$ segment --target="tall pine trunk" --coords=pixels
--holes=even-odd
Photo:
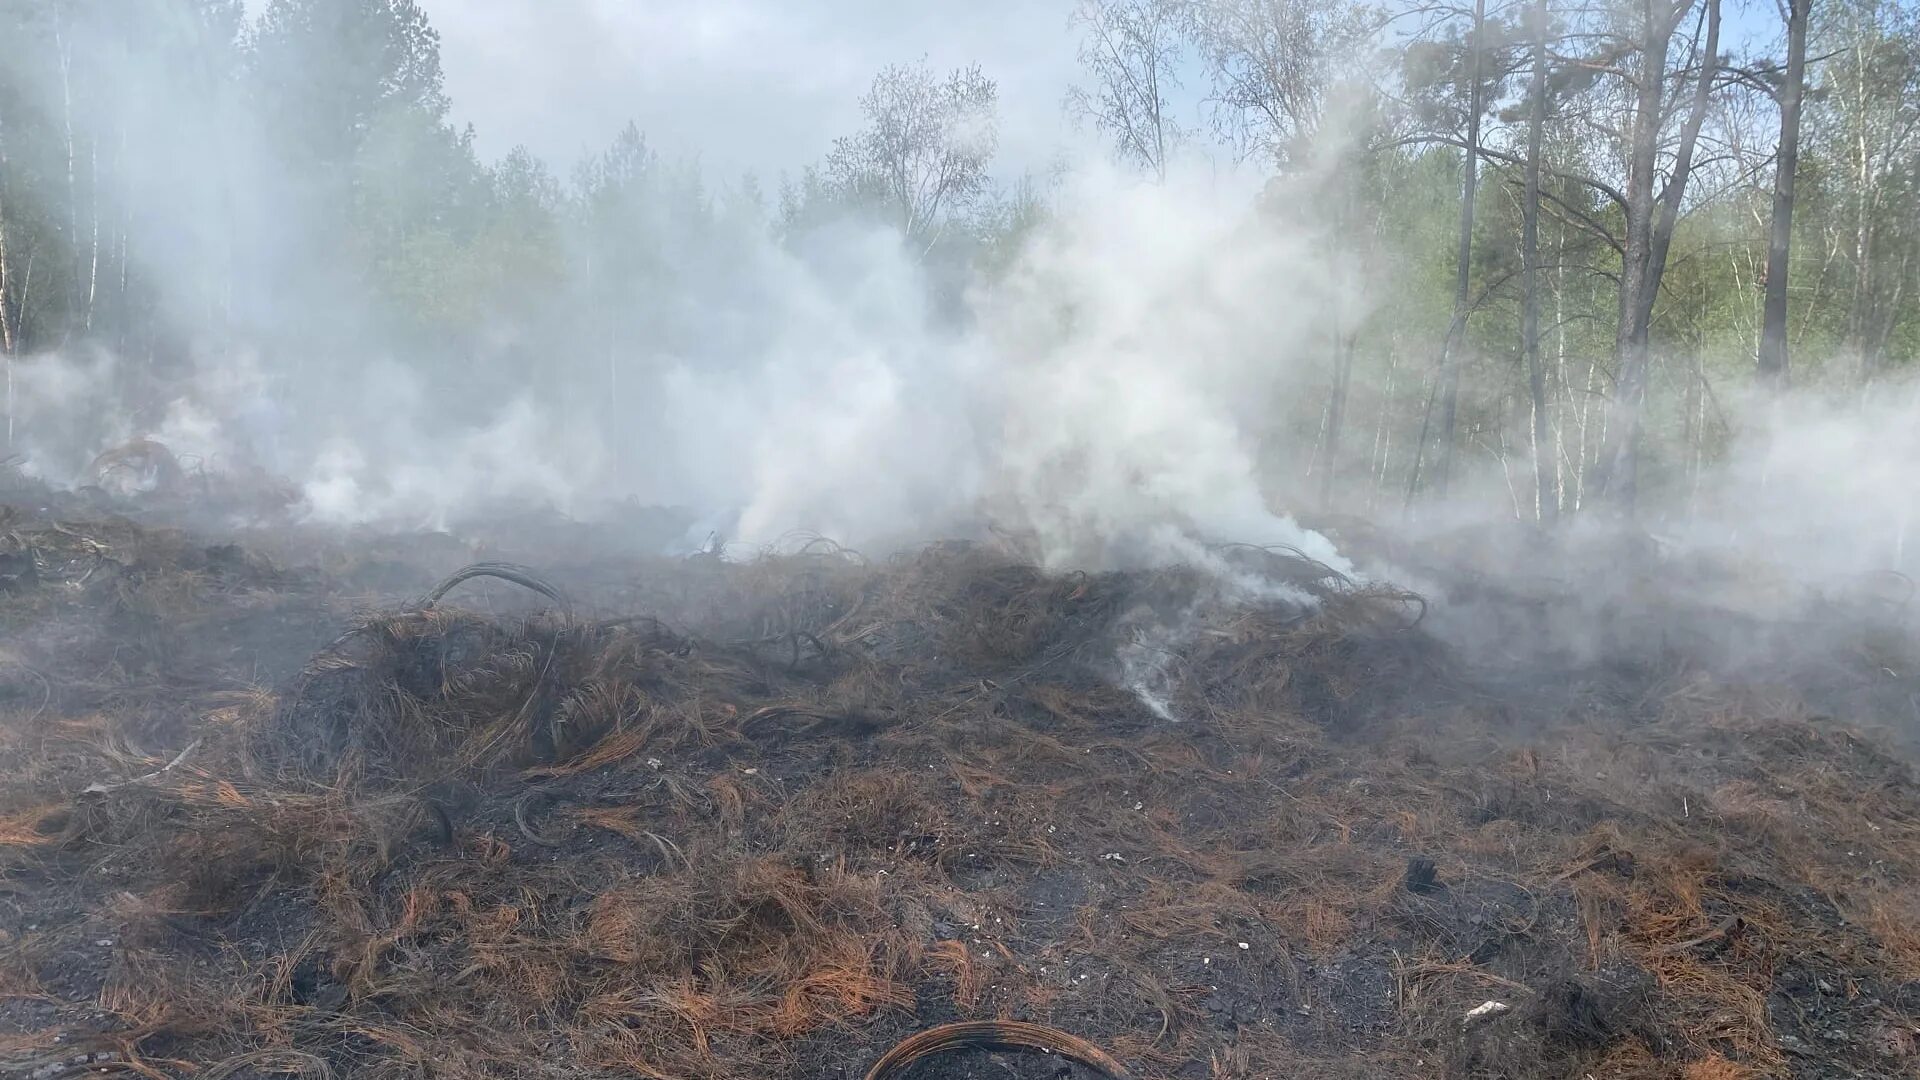
[[[1450,485],[1456,438],[1460,359],[1469,314],[1472,246],[1475,217],[1482,113],[1484,109],[1481,66],[1486,0],[1475,0],[1474,18],[1467,46],[1470,50],[1467,129],[1463,163],[1454,312],[1443,354],[1442,411],[1437,486],[1443,497]]]
[[[1790,363],[1787,334],[1789,264],[1801,110],[1805,79],[1806,43],[1811,0],[1788,0],[1788,57],[1778,96],[1781,116],[1767,265],[1764,309],[1757,367],[1761,383],[1775,387],[1784,386],[1790,375]]]
[[[1537,0],[1533,12],[1533,65],[1523,212],[1522,247],[1523,277],[1523,347],[1527,364],[1532,413],[1532,437],[1536,484],[1536,512],[1541,522],[1553,522],[1559,511],[1559,493],[1556,482],[1555,451],[1540,338],[1540,291],[1539,222],[1542,140],[1546,116],[1548,11],[1545,0]]]

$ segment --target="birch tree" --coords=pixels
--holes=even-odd
[[[1182,56],[1183,28],[1190,17],[1185,0],[1077,0],[1071,23],[1082,34],[1078,58],[1095,85],[1092,90],[1074,86],[1067,95],[1068,110],[1112,138],[1117,157],[1165,179],[1168,155],[1184,134],[1172,116],[1167,94],[1180,86],[1178,71]]]
[[[989,189],[988,168],[997,147],[998,86],[976,65],[938,76],[923,62],[916,65],[893,65],[881,70],[859,103],[867,125],[860,132],[836,140],[827,160],[826,174],[841,190],[878,200],[901,233],[916,245],[927,249],[937,242],[951,217],[972,208]]]

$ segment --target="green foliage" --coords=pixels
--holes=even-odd
[[[197,339],[219,338],[321,364],[343,350],[382,350],[476,400],[494,386],[619,385],[625,364],[727,364],[761,338],[715,313],[712,298],[753,311],[755,259],[819,259],[890,230],[931,284],[930,311],[963,320],[969,288],[1006,272],[1049,211],[1043,182],[995,183],[999,88],[979,67],[937,73],[923,62],[883,69],[860,100],[861,125],[768,194],[754,177],[716,185],[692,163],[664,159],[631,124],[562,179],[524,149],[484,163],[469,131],[452,125],[436,34],[416,0],[270,0],[249,24],[239,0],[0,0],[0,322],[15,356],[86,342],[147,359],[156,378]],[[1076,26],[1090,37],[1082,58],[1101,85],[1076,99],[1128,160],[1153,177],[1165,166],[1164,138],[1201,136],[1158,114],[1180,79],[1204,80],[1218,135],[1280,175],[1263,210],[1319,238],[1329,272],[1365,279],[1375,305],[1302,330],[1325,347],[1325,385],[1342,387],[1349,434],[1326,469],[1371,480],[1370,504],[1405,486],[1417,433],[1431,421],[1438,348],[1452,319],[1462,151],[1451,145],[1477,99],[1488,154],[1476,198],[1457,448],[1507,471],[1527,453],[1530,400],[1520,337],[1521,173],[1532,26],[1502,5],[1477,24],[1458,8],[1407,34],[1383,7],[1340,0],[1084,0]],[[1797,379],[1852,386],[1920,356],[1920,14],[1896,0],[1822,0],[1799,183],[1788,319]],[[1583,177],[1619,184],[1633,10],[1553,6],[1541,221],[1542,332],[1560,483],[1571,506],[1606,434],[1619,310],[1621,210]],[[1730,434],[1718,403],[1749,378],[1757,336],[1770,188],[1770,69],[1761,57],[1715,85],[1709,160],[1688,193],[1653,316],[1648,481],[1678,484]],[[1298,423],[1286,460],[1307,460],[1329,411],[1306,397],[1283,406]]]

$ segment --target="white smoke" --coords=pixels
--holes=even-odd
[[[732,348],[728,357],[625,356],[616,397],[583,409],[580,392],[506,397],[478,422],[448,423],[435,386],[399,359],[340,356],[306,379],[268,380],[256,356],[204,356],[157,426],[97,422],[119,412],[88,394],[113,383],[104,356],[83,367],[44,357],[15,415],[28,430],[60,434],[66,448],[34,456],[67,481],[89,457],[138,433],[215,470],[257,464],[285,472],[303,494],[302,513],[322,523],[442,528],[463,514],[508,502],[539,503],[580,516],[621,500],[683,506],[710,520],[730,519],[727,538],[758,545],[799,529],[881,548],[996,524],[1031,534],[1046,565],[1100,566],[1202,560],[1210,540],[1289,545],[1348,570],[1330,544],[1269,507],[1262,485],[1261,438],[1307,378],[1319,313],[1354,299],[1336,295],[1308,238],[1258,211],[1248,192],[1190,173],[1156,186],[1097,167],[1071,177],[1058,207],[999,282],[976,289],[960,322],[932,310],[927,275],[898,236],[873,226],[836,230],[828,259],[800,255],[768,239],[746,250],[728,287],[694,297],[695,314]]]
[[[809,260],[766,240],[738,268],[752,283],[702,298],[699,316],[722,328],[758,321],[747,352],[723,362],[645,355],[630,358],[613,410],[571,409],[551,395],[508,398],[483,423],[447,426],[431,385],[399,361],[345,359],[327,399],[275,403],[288,428],[277,453],[304,495],[304,513],[321,522],[440,528],[464,512],[511,501],[538,502],[575,515],[621,500],[686,506],[709,520],[728,520],[727,537],[754,545],[800,529],[879,547],[979,528],[984,516],[1033,535],[1048,565],[1101,565],[1200,560],[1207,540],[1284,543],[1346,570],[1331,544],[1268,507],[1261,485],[1260,438],[1304,377],[1316,314],[1336,301],[1308,240],[1257,213],[1246,194],[1190,175],[1156,187],[1098,168],[1072,178],[1057,218],[1040,231],[1003,281],[973,295],[971,317],[959,326],[930,310],[925,274],[896,236],[876,228],[836,234],[831,261]],[[246,363],[206,364],[159,434],[215,461],[233,458],[240,441],[210,417],[246,417],[265,386]],[[47,409],[23,411],[27,424],[48,423]],[[102,441],[128,437],[120,428],[99,433]],[[91,374],[58,385],[87,386]]]
[[[1078,565],[1201,559],[1205,539],[1292,545],[1340,570],[1351,569],[1326,540],[1270,508],[1262,484],[1261,439],[1276,428],[1290,396],[1314,384],[1313,355],[1327,311],[1358,304],[1335,287],[1311,238],[1251,210],[1247,201],[1187,173],[1156,187],[1099,172],[1083,175],[1062,202],[1067,209],[1037,241],[1003,291],[989,301],[988,325],[997,352],[1010,358],[995,380],[1003,388],[1005,425],[996,448],[1002,490],[1038,535],[1045,563]]]
[[[1920,454],[1920,381],[1887,379],[1871,387],[1863,399],[1850,394],[1840,399],[1811,389],[1776,401],[1749,402],[1743,411],[1746,420],[1723,466],[1702,483],[1703,501],[1684,534],[1692,544],[1732,549],[1775,563],[1796,564],[1809,578],[1890,569],[1920,575],[1920,540],[1914,533],[1920,518],[1920,482],[1912,475]]]

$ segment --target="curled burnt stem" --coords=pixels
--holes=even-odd
[[[1011,1021],[974,1021],[947,1024],[921,1032],[893,1046],[868,1072],[864,1080],[895,1080],[906,1075],[912,1065],[941,1053],[970,1048],[1033,1052],[1053,1054],[1086,1067],[1114,1080],[1130,1080],[1130,1074],[1121,1063],[1092,1043],[1063,1031],[1035,1024]]]
[[[540,594],[564,607],[570,606],[569,601],[560,590],[528,567],[508,563],[490,562],[473,564],[455,572],[444,579],[425,595],[417,606],[423,609],[432,607],[456,587],[470,580],[485,577],[490,577],[516,584]]]

